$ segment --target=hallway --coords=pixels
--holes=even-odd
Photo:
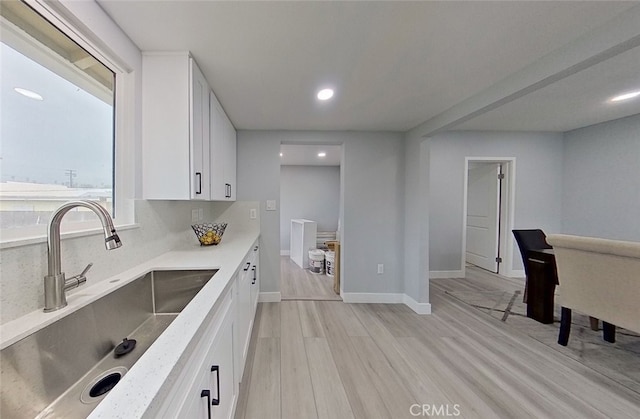
[[[333,291],[333,282],[334,278],[330,277],[325,274],[313,274],[307,269],[301,268],[287,256],[281,256],[281,279],[280,284],[282,300],[323,300],[342,301],[341,297]]]

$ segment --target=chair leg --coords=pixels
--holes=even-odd
[[[570,332],[571,322],[571,318],[572,314],[571,309],[565,307],[561,307],[561,318],[559,334],[558,340],[558,344],[563,346],[567,346]]]
[[[615,343],[615,325],[608,323],[603,321],[603,336],[604,340],[611,343]]]
[[[594,317],[589,316],[590,324],[590,326],[591,330],[596,331],[600,330],[599,329],[599,319]]]

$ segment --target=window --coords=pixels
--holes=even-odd
[[[0,9],[2,32],[0,48],[1,77],[0,148],[0,227],[2,241],[44,234],[51,213],[65,201],[80,199],[87,199],[97,201],[115,216],[115,175],[114,170],[115,128],[115,88],[116,74],[70,38],[23,2],[15,1],[4,1]],[[65,216],[65,230],[86,229],[98,224],[92,212],[79,209]]]

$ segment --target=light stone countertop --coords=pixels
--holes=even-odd
[[[210,313],[218,307],[220,298],[230,286],[235,273],[240,267],[247,253],[259,237],[259,231],[226,234],[220,245],[204,247],[195,244],[183,250],[170,251],[139,265],[68,296],[68,306],[53,313],[37,311],[5,324],[0,328],[1,348],[8,346],[125,285],[153,270],[185,270],[218,269],[212,280],[210,280],[112,390],[100,403],[89,417],[94,418],[141,417],[158,408],[162,394],[177,377],[179,361],[186,359],[189,343],[198,337],[198,330]]]

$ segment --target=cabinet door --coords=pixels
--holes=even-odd
[[[207,377],[209,386],[211,388],[212,406],[212,418],[221,418],[227,419],[232,417],[236,402],[237,396],[234,373],[233,334],[233,317],[231,312],[229,312],[226,320],[214,341],[211,351],[208,356],[209,363],[206,368],[209,373]]]
[[[183,407],[180,412],[179,417],[194,419],[220,418],[228,419],[232,417],[237,398],[237,392],[234,379],[233,328],[233,311],[229,308],[224,315],[224,319],[214,338],[210,348],[207,353]]]
[[[211,199],[225,201],[234,201],[236,196],[236,131],[216,97],[212,90],[210,93],[210,122],[211,126],[210,137],[211,192]]]
[[[189,58],[188,54],[162,54],[145,52],[143,56],[142,77],[142,168],[143,198],[150,199],[190,200],[194,175],[191,168],[190,139],[190,99],[191,84]]]
[[[191,107],[190,114],[191,119],[190,128],[191,169],[192,173],[191,186],[191,199],[206,200],[210,199],[210,187],[209,183],[210,175],[210,152],[209,89],[206,79],[192,58],[190,59],[191,81],[191,97],[190,103]]]
[[[224,162],[224,171],[225,187],[228,189],[226,195],[226,200],[232,201],[236,201],[236,185],[237,149],[236,151],[237,143],[237,134],[233,125],[225,114],[226,128],[226,133],[224,141],[224,153],[225,157]]]
[[[235,337],[236,341],[236,347],[235,351],[237,371],[237,382],[241,381],[250,339],[250,329],[251,284],[252,274],[251,268],[252,264],[250,258],[245,258],[246,261],[238,277],[237,290],[236,311],[237,311],[235,332],[237,332]]]
[[[257,306],[260,289],[259,261],[259,247],[257,241],[253,248],[254,256],[253,260],[252,273],[253,276],[251,284],[251,318],[255,317],[255,314]]]
[[[224,163],[225,165],[224,145],[225,125],[223,117],[224,113],[213,91],[210,91],[209,95],[210,107],[210,178],[211,200],[225,200],[226,191],[224,177]]]
[[[203,368],[198,373],[194,385],[190,390],[186,401],[180,413],[180,417],[196,419],[207,419],[211,417],[211,389],[208,383],[207,371]]]

